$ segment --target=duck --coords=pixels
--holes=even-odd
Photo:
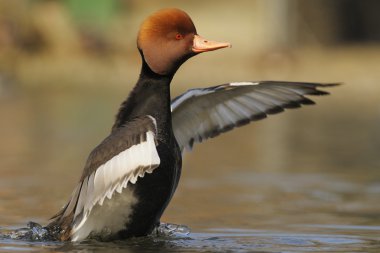
[[[231,43],[209,40],[199,35],[191,18],[185,11],[175,8],[167,8],[155,12],[142,22],[137,38],[137,47],[142,59],[141,71],[136,84],[125,101],[121,105],[110,133],[89,155],[81,176],[66,205],[54,216],[46,227],[54,233],[54,240],[76,242],[91,238],[99,238],[103,240],[115,240],[149,235],[160,222],[161,217],[177,189],[181,173],[183,152],[192,149],[194,145],[246,124],[289,109],[314,104],[308,95],[325,95],[330,93],[320,89],[337,85],[332,83],[264,81],[232,82],[205,88],[191,89],[172,100],[170,92],[170,84],[179,67],[189,59],[199,54],[231,47]]]

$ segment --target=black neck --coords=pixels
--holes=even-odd
[[[117,115],[112,131],[124,125],[128,121],[140,116],[149,115],[155,118],[159,127],[159,128],[166,124],[170,123],[169,126],[171,129],[170,88],[170,83],[174,75],[163,76],[155,73],[149,68],[143,57],[143,61],[140,76],[135,87],[134,88],[127,99],[123,102]]]

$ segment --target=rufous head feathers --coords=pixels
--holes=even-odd
[[[206,40],[199,36],[191,19],[184,11],[174,8],[167,8],[154,13],[143,22],[138,33],[137,44],[143,58],[151,70],[156,73],[162,75],[169,75],[174,74],[181,64],[191,57],[201,52],[210,51],[229,46],[231,44],[211,41]]]
[[[145,43],[147,43],[153,39],[160,39],[163,35],[167,35],[167,39],[175,39],[177,34],[196,34],[196,29],[191,19],[188,14],[181,10],[174,8],[169,8],[167,9],[163,9],[154,13],[144,20],[140,28],[137,41],[139,48],[144,47]]]

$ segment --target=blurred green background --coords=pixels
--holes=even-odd
[[[3,224],[18,224],[33,217],[42,220],[52,215],[65,202],[79,177],[87,155],[109,132],[117,109],[137,80],[141,63],[136,47],[136,35],[140,24],[145,17],[160,8],[175,7],[185,10],[192,17],[199,34],[210,39],[232,42],[233,48],[200,55],[184,64],[172,82],[172,97],[190,88],[211,86],[232,81],[277,80],[320,82],[344,82],[343,86],[331,89],[332,96],[314,99],[319,105],[277,115],[196,146],[193,152],[185,155],[183,179],[174,201],[166,213],[174,223],[182,218],[181,203],[189,208],[196,217],[208,217],[202,204],[210,203],[207,198],[203,203],[193,202],[203,195],[204,184],[211,184],[217,175],[246,172],[323,173],[369,177],[369,181],[379,188],[380,148],[380,17],[378,13],[380,1],[323,0],[319,1],[284,0],[220,0],[198,1],[173,0],[157,1],[118,0],[32,0],[18,1],[0,0],[0,173],[0,197],[4,200],[0,207],[0,213],[4,214]],[[211,195],[220,196],[237,189],[220,187],[209,191]],[[260,205],[265,214],[273,205]],[[374,213],[380,211],[379,203],[371,206]]]

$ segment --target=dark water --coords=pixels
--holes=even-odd
[[[14,241],[2,241],[2,251],[7,252],[11,251],[16,252],[34,251],[47,252],[332,252],[378,252],[378,240],[364,237],[365,236],[354,236],[334,234],[325,234],[276,232],[253,230],[225,229],[207,231],[196,233],[192,233],[189,237],[155,238],[143,238],[131,239],[127,241],[120,241],[104,243],[93,241],[87,241],[79,244],[63,243],[26,243]],[[347,229],[352,230],[357,229],[353,227]]]
[[[360,115],[339,103],[339,95],[317,99],[318,106],[285,113],[225,135],[196,147],[193,152],[185,155],[184,171],[179,188],[161,221],[188,225],[192,232],[188,235],[177,235],[166,237],[150,237],[107,243],[88,241],[77,244],[49,242],[34,242],[0,239],[0,252],[233,252],[380,252],[380,240],[380,139],[377,133],[380,125],[379,107]],[[11,231],[24,226],[31,220],[44,224],[64,204],[78,179],[87,154],[108,133],[116,109],[126,92],[94,92],[90,94],[86,90],[32,91],[16,91],[0,100],[0,225],[2,232]]]

